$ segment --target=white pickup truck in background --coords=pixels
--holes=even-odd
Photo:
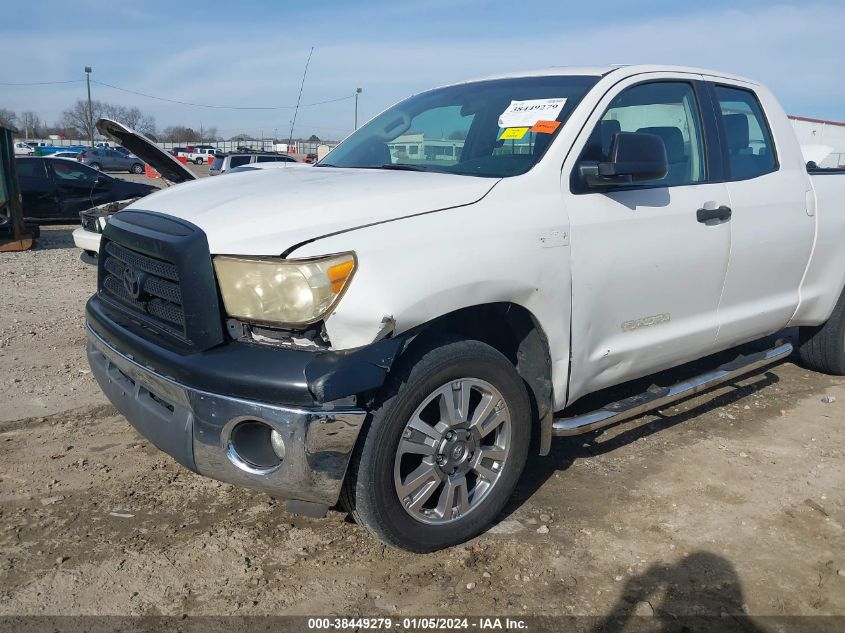
[[[198,165],[205,163],[211,163],[214,159],[214,155],[219,150],[209,147],[198,147],[188,152],[179,152],[178,155],[185,157],[190,161]]]
[[[202,474],[286,498],[290,510],[319,516],[339,502],[385,543],[415,551],[430,551],[470,539],[496,519],[510,496],[528,458],[531,436],[546,455],[552,437],[588,432],[678,400],[789,356],[794,343],[784,338],[687,378],[585,408],[583,397],[622,389],[630,382],[798,326],[800,359],[812,370],[845,375],[845,179],[840,171],[808,169],[789,121],[772,93],[754,80],[670,65],[550,69],[452,85],[418,94],[392,107],[355,132],[313,168],[265,170],[185,183],[145,197],[112,217],[103,234],[97,294],[87,304],[89,362],[102,389],[133,426],[181,463]]]

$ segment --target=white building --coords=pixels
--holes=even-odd
[[[814,161],[821,167],[845,167],[845,123],[790,115],[790,119],[806,159]]]

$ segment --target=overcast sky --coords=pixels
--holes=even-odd
[[[845,2],[800,3],[747,0],[695,2],[652,0],[606,0],[599,2],[464,0],[313,2],[238,1],[234,2],[96,2],[88,0],[7,1],[0,24],[0,83],[75,80],[84,78],[83,66],[92,65],[95,80],[139,92],[182,101],[227,106],[291,106],[296,103],[302,73],[311,45],[315,48],[302,98],[303,104],[348,97],[360,86],[359,119],[363,121],[404,96],[444,83],[520,69],[616,63],[665,63],[701,66],[749,76],[768,84],[791,114],[845,121],[845,74],[842,69]],[[136,106],[155,117],[158,125],[216,126],[225,138],[241,132],[287,137],[293,110],[233,110],[195,107],[164,102],[92,84],[94,99]],[[85,82],[43,86],[0,86],[0,106],[19,111],[30,109],[52,124],[73,101],[85,97]],[[338,139],[352,131],[353,99],[338,102],[300,108],[294,135]]]

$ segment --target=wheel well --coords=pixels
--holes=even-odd
[[[525,308],[516,304],[503,302],[479,305],[461,309],[438,318],[419,327],[416,335],[405,351],[419,345],[427,345],[443,335],[458,335],[486,343],[500,352],[513,363],[517,371],[527,385],[540,445],[540,454],[546,454],[551,437],[550,432],[553,409],[552,396],[551,358],[547,338],[535,317]]]

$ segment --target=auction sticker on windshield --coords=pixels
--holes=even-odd
[[[556,120],[566,102],[566,98],[551,98],[517,101],[512,101],[506,110],[500,115],[498,123],[500,128],[533,127],[539,120]]]
[[[560,121],[539,120],[541,121],[536,122],[531,129],[531,132],[536,133],[551,134],[555,132],[560,125]]]
[[[501,140],[515,140],[523,138],[528,131],[529,127],[516,127],[514,128],[509,128],[504,130],[499,138]]]

